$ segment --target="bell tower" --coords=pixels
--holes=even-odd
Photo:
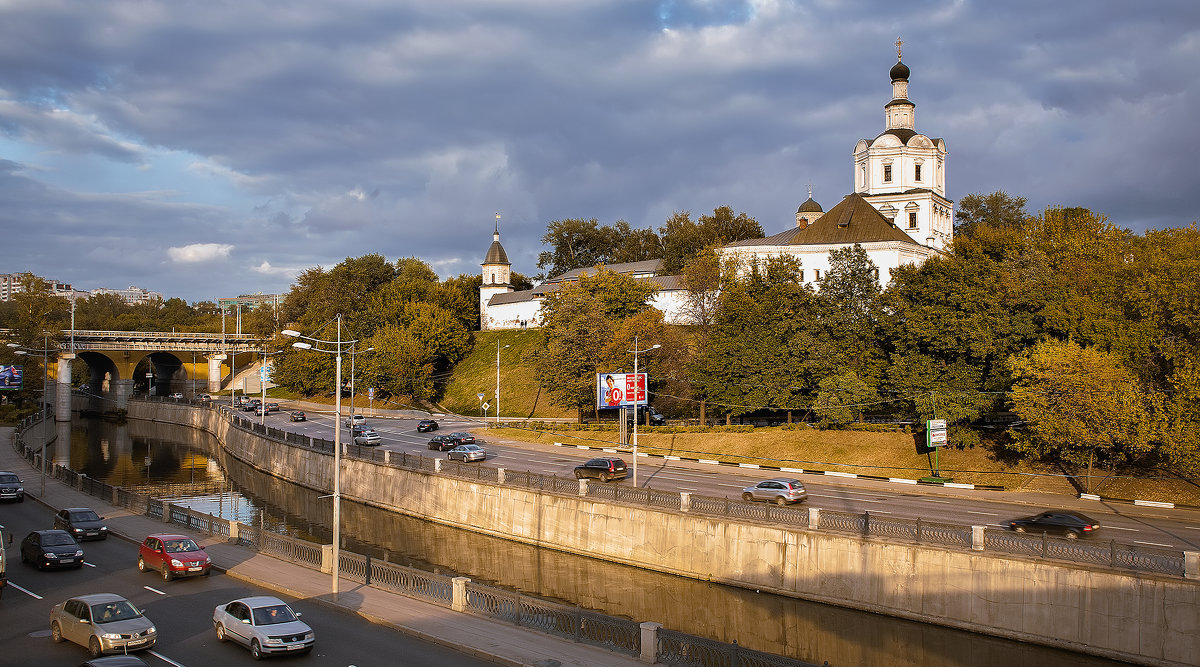
[[[489,329],[488,302],[494,294],[513,292],[514,288],[511,284],[511,266],[506,253],[500,242],[498,227],[501,216],[497,212],[492,244],[489,248],[482,263],[482,281],[480,289],[480,322],[481,330]]]

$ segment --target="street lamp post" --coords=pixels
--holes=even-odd
[[[634,349],[629,351],[634,354],[634,421],[632,437],[633,463],[633,486],[638,487],[638,423],[639,419],[638,408],[640,404],[638,385],[640,378],[638,374],[638,353],[645,352],[655,349],[660,348],[661,344],[655,344],[649,348],[641,349],[638,348],[638,337],[635,335],[635,344]]]
[[[504,345],[503,348],[500,345],[499,337],[497,337],[496,368],[496,391],[495,398],[496,402],[495,425],[499,428],[500,416],[500,353],[501,349],[505,349],[511,347],[511,345]]]
[[[335,380],[334,461],[333,515],[332,558],[332,596],[337,601],[339,590],[340,529],[340,506],[341,426],[340,421],[341,399],[341,383],[342,351],[343,345],[354,345],[358,340],[342,341],[341,334],[342,315],[337,316],[337,339],[333,341],[323,340],[306,336],[295,330],[282,330],[284,336],[303,338],[311,342],[294,342],[292,347],[334,354],[336,359],[335,368]],[[314,347],[313,343],[337,346],[333,350]]]

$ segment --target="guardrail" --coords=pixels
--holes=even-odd
[[[470,578],[446,576],[388,562],[342,549],[339,553],[339,576],[460,612],[477,614],[574,641],[641,658],[644,662],[693,667],[817,667],[809,663],[662,628],[658,623],[639,623],[471,582]],[[169,500],[113,486],[56,464],[48,474],[64,484],[117,506],[126,507],[145,516],[223,538],[250,549],[315,570],[332,573],[332,547],[284,535],[173,504]],[[36,417],[21,421],[13,444],[30,464],[39,463],[39,451],[23,442],[22,433],[41,419]],[[429,457],[407,457],[432,462]],[[313,449],[322,450],[320,440]]]

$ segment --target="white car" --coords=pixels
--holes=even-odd
[[[473,444],[461,444],[449,451],[446,457],[450,460],[460,460],[464,462],[479,461],[485,460],[486,456],[485,450],[480,446]]]
[[[257,660],[269,655],[284,654],[303,654],[311,651],[315,642],[315,633],[307,624],[299,620],[301,614],[293,611],[284,601],[271,596],[258,596],[239,599],[217,606],[214,611],[213,624],[217,639],[222,642],[230,640],[249,648],[253,657]]]
[[[349,427],[362,426],[365,424],[365,417],[361,414],[355,414],[345,419],[345,426]]]
[[[364,428],[355,432],[353,440],[356,445],[371,446],[379,445],[381,442],[381,436],[374,429]]]
[[[175,392],[175,393],[170,394],[169,398],[174,399],[182,399],[184,398],[184,394],[179,392]]]

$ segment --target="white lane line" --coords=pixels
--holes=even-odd
[[[1110,530],[1121,530],[1133,532],[1140,532],[1140,530],[1138,529],[1123,527],[1107,525],[1103,527]]]
[[[43,596],[38,595],[10,581],[6,586],[14,588],[34,598],[39,600],[43,599]]]
[[[996,513],[985,512],[966,510],[966,513],[976,514],[980,515],[989,516],[998,516],[998,514]]]
[[[149,586],[143,586],[143,588],[150,591],[160,595],[164,595],[165,597],[165,592],[156,589]]]
[[[89,567],[95,568],[97,566],[85,560],[83,564]]]
[[[1174,545],[1158,543],[1149,542],[1141,541],[1136,541],[1135,539],[1134,543],[1137,544],[1170,548],[1174,546]]]
[[[1200,526],[1185,526],[1185,528],[1195,530],[1200,530]]]
[[[170,659],[163,655],[153,650],[148,650],[147,653],[156,657],[176,667],[186,667],[180,663]]]
[[[809,493],[810,497],[821,497],[838,500],[848,500],[854,502],[881,503],[890,502],[889,500],[881,500],[861,498],[845,498],[841,496],[813,493]]]
[[[736,488],[745,488],[746,484],[733,484],[719,483],[716,485],[725,487]]]
[[[922,499],[925,500],[929,502],[945,504],[950,504],[951,501],[939,500],[928,498],[927,497]]]

